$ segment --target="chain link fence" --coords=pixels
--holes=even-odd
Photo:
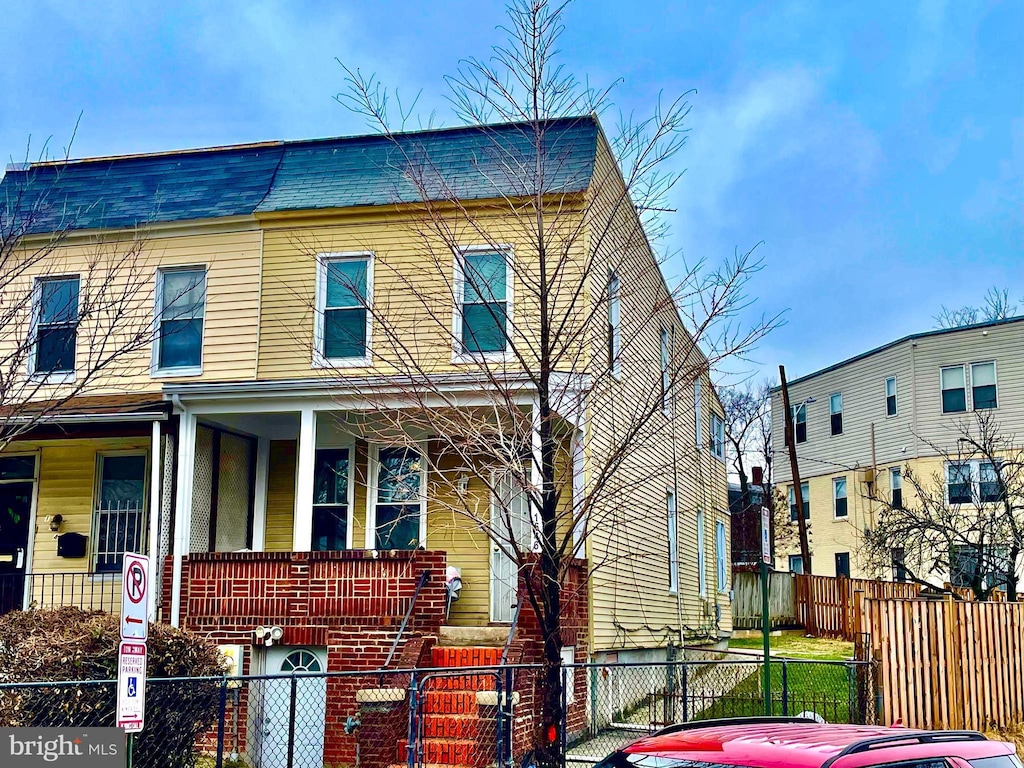
[[[539,666],[516,666],[426,669],[363,673],[298,673],[289,675],[224,678],[155,679],[148,681],[146,727],[135,741],[134,764],[140,768],[382,768],[393,766],[460,766],[464,768],[523,765],[542,736],[539,722],[543,680]],[[674,723],[703,719],[765,714],[759,657],[738,660],[691,660],[665,663],[572,665],[564,667],[564,718],[560,729],[570,764],[592,763],[632,740]],[[779,716],[815,712],[829,722],[872,722],[874,710],[871,666],[862,662],[778,661],[771,661],[771,712]],[[56,683],[0,684],[0,727],[115,726],[116,691],[112,680]]]

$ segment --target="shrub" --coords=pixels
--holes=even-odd
[[[119,617],[67,607],[10,613],[0,619],[0,726],[113,727],[116,723],[116,679],[119,636]],[[140,768],[190,768],[194,765],[196,740],[211,729],[218,715],[220,685],[216,680],[151,682],[146,691],[146,729],[135,738],[134,763]],[[206,640],[162,624],[150,624],[147,652],[148,678],[222,676],[223,667],[216,647]]]

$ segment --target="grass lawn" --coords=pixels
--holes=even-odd
[[[852,659],[854,652],[854,643],[845,641],[817,638],[807,638],[797,633],[787,633],[770,637],[771,654],[789,658],[823,660],[843,660]],[[729,642],[729,649],[761,651],[763,642],[761,636],[745,638],[732,638]]]

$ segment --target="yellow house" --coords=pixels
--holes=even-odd
[[[521,124],[92,159],[9,170],[0,185],[0,197],[19,193],[35,214],[20,245],[46,254],[19,275],[14,287],[34,297],[19,328],[30,338],[22,377],[33,384],[31,401],[8,409],[7,424],[30,423],[0,453],[0,506],[14,522],[0,520],[2,608],[64,603],[117,609],[121,553],[133,550],[151,556],[152,615],[246,648],[243,669],[273,672],[295,668],[289,648],[310,649],[321,668],[375,668],[394,660],[403,618],[418,634],[480,629],[472,641],[506,648],[519,619],[520,567],[500,538],[529,553],[536,516],[515,483],[486,471],[502,443],[536,446],[542,418],[555,432],[560,531],[573,539],[576,626],[562,638],[578,658],[663,659],[668,643],[716,641],[730,632],[727,507],[721,408],[645,238],[596,117],[548,123],[542,199],[568,280],[550,296],[566,306],[559,332],[572,350],[553,367],[559,407],[542,417],[535,382],[538,312],[532,285],[539,254],[521,211],[534,203],[507,168],[536,158]],[[639,408],[654,400],[637,448],[611,462]],[[581,518],[589,494],[610,483],[618,491]],[[453,449],[458,431],[496,448]],[[667,372],[679,359],[694,374],[678,381]],[[96,309],[111,294],[119,297],[114,318]],[[277,626],[277,648],[264,651],[264,634]],[[351,647],[369,643],[375,652],[354,660]],[[0,344],[18,345],[14,329]]]

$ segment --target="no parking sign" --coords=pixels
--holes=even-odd
[[[124,729],[126,733],[137,733],[143,729],[145,717],[146,661],[148,630],[149,558],[141,555],[125,553],[122,570],[121,641],[119,649],[117,696],[117,726]]]

